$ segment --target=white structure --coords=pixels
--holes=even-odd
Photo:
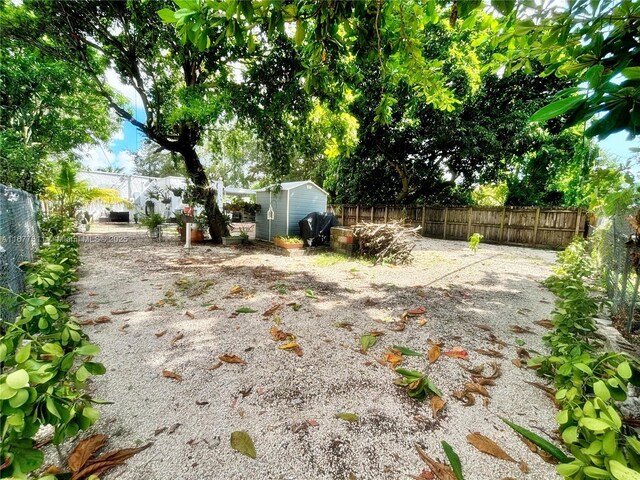
[[[128,200],[133,204],[133,208],[128,208],[124,204],[107,206],[96,202],[88,206],[87,210],[94,220],[101,218],[109,217],[109,210],[115,212],[129,212],[131,222],[134,213],[147,214],[153,212],[162,214],[166,218],[171,217],[176,210],[181,209],[184,205],[180,196],[176,196],[171,190],[185,189],[187,185],[185,178],[173,176],[163,178],[92,171],[92,172],[78,172],[78,180],[88,182],[91,187],[108,188],[117,190],[120,196]],[[224,187],[222,181],[212,182],[212,186],[216,189],[219,208],[222,209],[222,201],[224,194]]]

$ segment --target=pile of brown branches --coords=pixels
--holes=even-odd
[[[380,224],[362,223],[354,226],[354,235],[358,241],[360,253],[373,258],[376,265],[385,262],[395,264],[408,264],[412,262],[413,258],[411,253],[415,246],[420,227],[410,228],[405,227],[401,223],[393,222],[395,223]]]

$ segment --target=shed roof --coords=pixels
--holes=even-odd
[[[309,184],[313,185],[315,187],[324,193],[328,195],[328,193],[323,189],[310,180],[300,181],[284,182],[280,184],[281,190],[282,191],[292,190],[299,187]],[[276,185],[272,185],[256,190],[256,192],[260,192],[269,191],[276,187]]]

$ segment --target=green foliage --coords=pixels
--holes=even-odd
[[[557,468],[558,473],[568,479],[599,478],[623,478],[631,472],[640,468],[640,457],[635,445],[633,428],[624,425],[615,402],[626,400],[628,383],[637,383],[632,373],[640,367],[638,360],[622,353],[599,352],[594,344],[593,333],[596,329],[593,318],[599,308],[584,280],[592,273],[593,268],[586,253],[586,241],[577,238],[559,257],[559,264],[546,284],[558,297],[552,319],[555,329],[543,338],[551,348],[551,355],[547,357],[534,357],[529,362],[530,367],[537,368],[540,374],[553,378],[557,389],[556,399],[562,408],[555,418],[560,426],[561,437],[575,458],[565,460]]]
[[[480,206],[486,206],[490,207],[495,206],[504,206],[509,192],[508,187],[506,183],[500,183],[498,184],[486,184],[477,186],[471,193],[471,198],[474,204]]]
[[[447,457],[454,473],[456,480],[464,480],[460,458],[450,445],[446,441],[442,441],[441,443]]]
[[[506,419],[501,417],[501,419],[515,431],[533,443],[545,452],[549,453],[551,455],[557,460],[564,463],[569,463],[572,459],[567,456],[564,452],[553,444],[533,432]]]
[[[551,7],[541,2],[521,2],[521,7],[503,23],[501,35],[495,37],[496,43],[506,47],[497,60],[506,64],[506,74],[521,68],[531,72],[531,61],[536,60],[546,67],[544,74],[577,79],[583,86],[565,90],[558,95],[558,99],[538,111],[531,117],[531,121],[545,121],[563,115],[563,127],[567,128],[591,120],[591,124],[586,130],[586,136],[604,138],[617,131],[626,130],[632,136],[636,135],[640,126],[640,115],[634,106],[638,103],[640,87],[640,68],[637,55],[639,43],[636,33],[638,28],[637,19],[640,14],[640,4],[634,0],[575,0],[564,6]]]
[[[469,248],[474,252],[472,253],[477,253],[478,247],[481,241],[484,237],[484,236],[478,233],[474,233],[470,236],[469,241]]]
[[[160,225],[162,225],[165,221],[164,217],[158,213],[153,213],[153,214],[141,216],[139,220],[140,226],[147,228],[150,232],[156,229]]]
[[[79,263],[77,243],[72,241],[52,241],[49,246],[40,250],[38,261],[21,266],[26,272],[27,291],[23,294],[16,294],[4,289],[3,295],[18,312],[14,322],[1,322],[0,361],[3,365],[0,381],[0,411],[4,420],[0,438],[0,456],[7,464],[3,465],[2,477],[24,478],[43,464],[43,453],[35,449],[33,439],[43,425],[54,426],[53,443],[57,445],[91,426],[98,419],[99,413],[92,405],[94,401],[86,391],[87,380],[93,375],[105,374],[105,367],[92,358],[101,352],[98,346],[90,342],[73,317],[68,316],[69,306],[62,299],[70,290],[69,282],[76,280],[75,269]],[[72,234],[70,229],[57,232],[63,236]]]
[[[442,398],[442,393],[431,381],[425,374],[415,370],[409,370],[401,368],[396,368],[395,371],[402,376],[397,382],[397,384],[406,388],[408,396],[417,400],[424,401],[429,396],[436,395]]]

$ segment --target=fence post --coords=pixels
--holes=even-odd
[[[468,213],[468,224],[467,235],[467,239],[469,239],[471,235],[472,216],[473,211],[472,207],[470,207]]]
[[[537,242],[537,236],[539,224],[540,212],[540,207],[536,208],[536,212],[534,228],[533,239],[534,246]]]
[[[501,218],[500,226],[499,231],[499,242],[502,243],[503,239],[504,225],[506,209],[506,207],[503,207]]]
[[[426,224],[426,207],[424,204],[422,207],[422,218],[421,225],[422,223],[421,235],[424,236],[425,236]]]
[[[444,216],[443,235],[443,239],[446,239],[447,231],[448,213],[448,207],[445,207]]]
[[[370,215],[371,223],[374,223],[374,213],[375,209],[373,205],[371,207],[371,213]]]
[[[576,213],[577,213],[576,223],[575,228],[575,234],[577,237],[580,227],[582,213],[582,209],[580,208],[579,208]]]
[[[359,222],[359,214],[360,204],[356,205],[355,222],[357,225]]]
[[[342,226],[345,226],[345,204],[342,204],[341,207],[341,222]]]
[[[384,223],[387,224],[388,222],[388,206],[389,205],[385,204],[384,217]]]

